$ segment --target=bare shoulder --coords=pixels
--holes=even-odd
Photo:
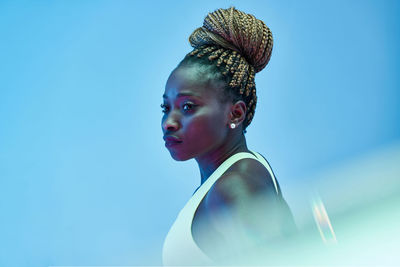
[[[228,169],[215,183],[210,189],[205,200],[205,209],[214,228],[231,243],[242,244],[254,244],[271,239],[278,238],[287,232],[289,228],[293,228],[294,222],[289,208],[281,195],[278,195],[273,184],[271,175],[260,162],[252,159],[246,159],[238,162],[232,169]]]
[[[281,198],[277,193],[274,186],[271,175],[264,165],[258,161],[253,159],[242,159],[234,164],[218,179],[210,189],[205,198],[205,208],[209,216],[214,222],[218,222],[219,218],[222,213],[229,218],[233,218],[242,224],[240,221],[246,221],[253,220],[248,215],[251,213],[259,213],[260,210],[267,211],[271,209]]]
[[[253,195],[264,194],[270,195],[271,197],[275,197],[277,195],[271,174],[265,167],[263,164],[256,160],[252,159],[242,159],[234,164],[217,180],[210,190],[207,197],[210,200],[222,198],[227,204],[235,198],[248,197]]]

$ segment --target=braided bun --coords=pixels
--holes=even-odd
[[[243,56],[250,65],[254,67],[255,72],[259,72],[266,66],[270,59],[273,45],[273,40],[272,33],[262,20],[256,19],[253,15],[245,13],[234,8],[233,6],[228,9],[219,9],[208,14],[204,20],[203,26],[198,28],[190,35],[189,40],[192,47],[197,48],[206,45],[210,46],[215,45],[238,52],[242,56]]]

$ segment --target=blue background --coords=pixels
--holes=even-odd
[[[201,25],[208,12],[233,6],[262,20],[271,28],[274,38],[273,53],[268,66],[256,76],[258,103],[254,119],[246,135],[248,146],[266,156],[273,168],[286,198],[294,213],[300,216],[305,209],[299,201],[298,185],[310,183],[312,174],[397,142],[400,138],[399,71],[400,6],[398,1],[346,1],[342,0],[318,1],[159,1],[3,1],[0,7],[0,266],[94,265],[118,265],[161,264],[162,243],[177,214],[200,183],[200,174],[195,161],[177,162],[171,158],[162,141],[160,104],[166,81],[171,71],[191,48],[187,39],[192,31]]]

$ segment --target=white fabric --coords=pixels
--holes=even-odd
[[[212,186],[223,173],[236,162],[245,158],[251,158],[257,160],[265,166],[271,175],[277,194],[278,192],[277,183],[271,168],[266,160],[258,153],[251,150],[249,150],[257,156],[256,157],[250,153],[244,152],[240,152],[233,155],[223,162],[197,190],[182,209],[170,229],[165,239],[163,247],[162,258],[164,266],[195,265],[216,265],[197,245],[193,239],[191,230],[193,218],[196,210],[202,200]]]

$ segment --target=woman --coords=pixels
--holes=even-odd
[[[164,94],[162,126],[165,144],[171,155],[176,161],[183,161],[194,158],[198,164],[201,176],[201,184],[179,214],[168,234],[163,247],[163,265],[214,265],[219,263],[236,262],[236,258],[248,255],[254,248],[270,244],[284,236],[293,229],[294,223],[289,209],[282,197],[279,186],[269,165],[263,156],[247,148],[245,135],[246,129],[253,119],[257,100],[255,84],[255,73],[261,71],[267,64],[271,55],[273,41],[271,31],[263,22],[251,15],[232,8],[226,9],[219,9],[211,13],[205,18],[203,26],[195,30],[189,38],[189,42],[195,48],[179,64],[173,71],[168,79]]]

